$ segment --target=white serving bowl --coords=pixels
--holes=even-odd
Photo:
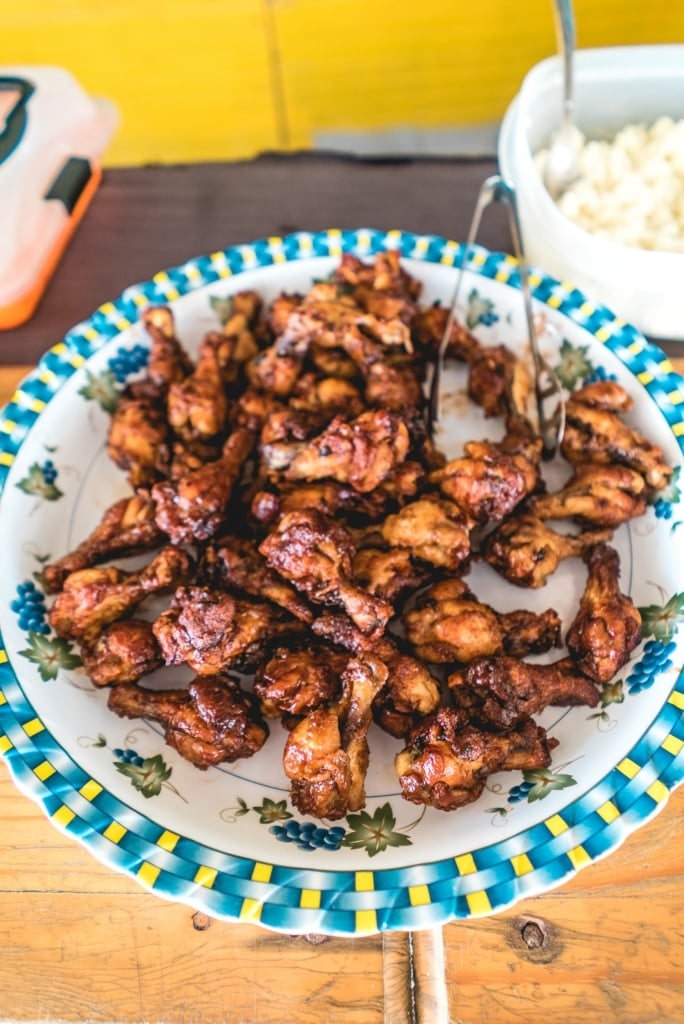
[[[516,189],[527,260],[585,292],[589,299],[608,307],[648,335],[659,339],[684,340],[684,254],[631,249],[586,231],[563,215],[545,188],[534,162],[534,154],[546,146],[559,124],[562,104],[562,71],[560,58],[553,56],[532,68],[506,113],[499,133],[498,156],[501,173]],[[684,117],[684,45],[655,45],[578,50],[575,55],[575,110],[577,126],[588,139],[608,139],[627,124],[651,124],[664,114],[678,120]]]

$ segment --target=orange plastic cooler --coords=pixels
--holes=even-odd
[[[116,126],[117,114],[111,102],[90,98],[69,73],[60,67],[0,67],[0,329],[7,329],[24,322],[32,315],[69,240],[93,197],[101,177],[100,159]]]

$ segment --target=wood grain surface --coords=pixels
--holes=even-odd
[[[437,930],[345,940],[287,936],[248,925],[221,922],[145,892],[134,881],[100,865],[88,851],[53,827],[38,806],[15,787],[4,763],[0,766],[0,1022],[103,1022],[115,1024],[335,1024],[343,1013],[345,1024],[682,1024],[684,1017],[684,787],[674,792],[661,812],[608,857],[585,868],[559,889],[520,903],[497,916],[458,922]],[[92,210],[100,212],[84,225],[35,318],[24,327],[0,336],[0,403],[4,404],[39,355],[72,325],[127,284],[195,253],[295,227],[378,226],[462,234],[480,181],[492,168],[485,163],[454,168],[441,163],[395,167],[314,161],[310,180],[320,193],[307,203],[299,190],[291,204],[283,203],[287,178],[276,161],[256,168],[200,168],[195,176],[181,168],[112,174]],[[264,213],[238,207],[249,193],[243,179],[247,169],[269,193]],[[498,227],[492,224],[486,244],[496,245]],[[266,223],[278,205],[282,222]],[[392,203],[381,201],[391,178]],[[282,193],[278,202],[270,196],[279,181]],[[460,202],[446,201],[449,184]],[[128,237],[128,247],[116,238],[117,230]]]

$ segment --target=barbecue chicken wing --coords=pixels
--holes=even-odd
[[[352,487],[331,481],[320,481],[312,484],[287,485],[276,490],[264,489],[255,491],[250,504],[250,512],[255,521],[264,526],[270,526],[276,523],[278,519],[288,513],[313,508],[329,516],[333,516],[338,512],[343,516],[358,513],[371,519],[377,519],[381,517],[389,501],[388,495],[379,489],[368,495],[362,495]]]
[[[311,609],[292,586],[266,564],[264,557],[259,552],[255,542],[250,539],[226,536],[208,546],[203,553],[199,568],[198,580],[216,588],[221,588],[270,601],[304,622],[310,623],[314,617]]]
[[[211,441],[195,441],[187,443],[177,440],[173,441],[171,449],[171,457],[168,470],[167,479],[172,487],[176,487],[179,481],[219,459],[222,452],[222,445],[217,438]]]
[[[272,337],[278,337],[285,332],[290,315],[304,301],[304,295],[300,293],[293,293],[281,292],[270,302],[266,310],[266,322]]]
[[[561,622],[557,613],[550,609],[540,614],[522,610],[509,613],[500,613],[479,601],[461,579],[447,579],[435,583],[420,595],[414,608],[404,613],[403,618],[407,637],[416,655],[423,660],[436,663],[469,662],[480,656],[505,653],[517,656],[543,652],[560,645]]]
[[[398,364],[388,359],[376,360],[369,366],[365,374],[364,398],[369,406],[398,413],[410,408],[421,408],[424,404],[424,394],[421,379],[412,366]]]
[[[343,484],[329,480],[323,480],[312,483],[284,483],[279,480],[277,490],[271,489],[271,482],[267,483],[269,488],[254,491],[250,506],[250,512],[255,521],[263,525],[273,524],[281,516],[289,512],[310,508],[315,508],[328,515],[340,514],[344,518],[359,518],[376,523],[391,509],[401,506],[417,494],[425,474],[423,467],[415,460],[406,460],[371,492],[362,493],[350,484]]]
[[[224,380],[231,384],[237,379],[241,368],[259,353],[258,334],[263,330],[264,324],[259,321],[262,308],[262,300],[256,291],[245,290],[235,294],[230,301],[230,312],[223,325],[222,334],[230,343],[221,361]]]
[[[459,709],[443,707],[427,718],[411,732],[406,746],[394,759],[403,797],[414,803],[424,804],[446,812],[476,801],[482,795],[488,776],[500,771],[521,770],[549,767],[553,742],[547,739],[545,731],[530,719],[522,720],[516,729],[503,734],[482,731],[471,724]]]
[[[308,359],[316,372],[322,376],[356,382],[359,377],[359,370],[353,360],[341,349],[320,346],[314,342],[309,349]]]
[[[147,367],[147,378],[165,394],[170,384],[181,380],[192,372],[193,366],[191,359],[176,336],[174,317],[170,306],[149,306],[142,314],[142,321],[152,341]]]
[[[406,350],[388,350],[384,344],[370,337],[367,330],[355,325],[348,328],[341,338],[342,349],[365,380],[364,398],[367,405],[395,412],[421,407],[424,403],[424,395],[422,387],[422,372],[415,360],[410,354],[410,337],[398,335],[391,343]]]
[[[330,479],[349,484],[362,493],[374,490],[407,456],[410,444],[408,429],[401,416],[384,410],[367,411],[350,422],[336,416],[321,433],[310,441],[293,459],[285,473],[286,479],[310,481]]]
[[[386,665],[388,676],[385,685],[380,689],[373,702],[373,719],[386,732],[396,738],[405,738],[414,726],[437,709],[441,701],[441,689],[439,683],[424,664],[413,657],[396,650],[385,653],[382,659]]]
[[[500,521],[513,512],[516,507],[539,486],[539,467],[524,454],[506,452],[501,446],[485,441],[465,443],[464,456],[450,461],[441,469],[430,474],[430,481],[437,484],[444,495],[455,503],[471,518],[481,524]]]
[[[541,519],[530,513],[521,513],[511,517],[499,525],[485,540],[482,547],[482,553],[486,561],[502,576],[510,582],[521,587],[538,588],[544,585],[557,568],[561,561],[570,557],[581,557],[592,545],[612,539],[612,529],[589,530],[577,535],[564,535],[557,532]]]
[[[114,464],[126,474],[131,487],[135,490],[147,488],[168,474],[170,461],[171,441],[165,406],[158,396],[150,396],[134,386],[129,386],[120,396],[108,427],[106,445],[107,453]]]
[[[347,337],[368,339],[369,346],[377,350],[377,342],[387,347],[402,346],[410,350],[410,329],[399,318],[385,319],[363,310],[350,295],[340,297],[326,283],[313,288],[301,301],[281,304],[276,321],[280,330],[272,346],[258,354],[248,365],[247,372],[252,386],[283,397],[291,394],[301,373],[305,359],[312,346],[345,351]]]
[[[271,415],[283,409],[283,405],[281,401],[272,396],[251,388],[246,388],[235,400],[229,410],[229,421],[233,429],[244,428],[256,435],[260,434]]]
[[[290,395],[293,390],[302,370],[304,360],[310,345],[310,339],[305,336],[293,337],[288,334],[283,334],[269,347],[261,351],[246,364],[246,375],[251,387],[275,397],[283,399]]]
[[[371,653],[385,664],[388,673],[386,683],[378,692],[373,702],[373,717],[377,724],[386,732],[395,737],[403,738],[417,722],[438,708],[441,698],[441,686],[424,664],[406,652],[387,634],[375,640],[370,639],[358,630],[346,615],[326,612],[313,622],[312,631],[319,637],[344,648],[359,658]]]
[[[355,580],[372,595],[386,600],[395,604],[402,595],[419,587],[429,578],[429,569],[424,565],[414,563],[410,551],[405,548],[395,547],[386,551],[376,547],[363,547],[356,552],[353,559],[353,575]]]
[[[345,817],[349,812],[362,808],[365,803],[365,781],[369,760],[367,733],[372,720],[372,702],[387,678],[387,669],[381,661],[371,655],[350,659],[342,676],[342,698],[328,708],[318,708],[298,722],[288,735],[283,756],[284,772],[291,781],[291,800],[301,813],[334,820]]]
[[[340,348],[350,356],[361,370],[366,366],[394,350],[412,352],[412,343],[409,327],[398,318],[387,318],[363,311],[349,295],[338,299],[320,298],[315,296],[305,300],[290,316],[284,337],[304,337],[324,348]]]
[[[320,413],[302,409],[293,409],[289,405],[271,413],[261,431],[258,447],[260,466],[267,475],[276,478],[289,467],[299,453],[306,449],[310,440],[323,428],[324,421]]]
[[[152,487],[152,497],[156,504],[156,523],[176,544],[192,541],[202,541],[211,538],[223,524],[233,489],[241,474],[245,462],[252,450],[255,437],[245,428],[238,428],[228,438],[223,447],[221,457],[194,470],[174,481],[163,481]]]
[[[408,503],[398,512],[387,517],[379,527],[382,538],[390,547],[406,549],[417,560],[438,568],[455,571],[464,568],[471,554],[470,534],[473,524],[453,502],[425,498]]]
[[[83,666],[90,679],[98,686],[105,686],[127,682],[133,682],[163,666],[163,659],[152,628],[152,623],[141,619],[118,620],[104,629],[92,644],[82,644],[80,650]]]
[[[643,475],[626,466],[585,463],[576,467],[573,477],[557,492],[531,498],[528,504],[528,510],[541,519],[572,519],[582,525],[614,528],[644,513],[647,506],[648,491]]]
[[[443,338],[449,315],[449,307],[441,305],[432,306],[418,309],[411,323],[412,335],[419,345],[427,350],[432,360]],[[454,319],[451,326],[447,348],[447,356],[466,363],[471,363],[481,354],[482,347],[473,334],[458,320]]]
[[[147,551],[162,544],[166,538],[157,526],[154,516],[155,510],[153,502],[141,494],[120,499],[109,507],[98,524],[85,540],[68,554],[44,567],[43,576],[48,593],[57,593],[69,573],[93,566],[107,560]]]
[[[588,567],[588,577],[577,614],[567,633],[566,644],[571,655],[580,670],[598,683],[607,683],[628,660],[632,652],[641,641],[641,615],[629,597],[621,592],[619,586],[620,565],[617,551],[605,544],[599,544],[586,552],[584,559]]]
[[[153,719],[164,727],[164,741],[175,749],[181,756],[199,768],[204,769],[226,762],[231,763],[251,756],[261,749],[268,735],[268,728],[261,717],[257,703],[251,694],[242,690],[237,680],[227,675],[215,675],[194,679],[186,689],[152,690],[133,683],[123,683],[111,689],[108,698],[108,707],[120,717]]]
[[[212,332],[205,337],[200,347],[196,366],[190,374],[181,380],[170,384],[167,397],[167,414],[169,423],[176,436],[186,443],[211,440],[225,432],[228,416],[228,400],[225,387],[223,367],[233,346],[225,336]]]
[[[94,643],[102,631],[113,622],[126,616],[150,595],[175,588],[190,575],[193,565],[190,555],[177,548],[166,545],[147,566],[136,572],[128,572],[115,567],[89,568],[76,571],[67,577],[48,614],[49,624],[58,636],[90,644]]]
[[[306,373],[301,376],[297,382],[288,403],[289,407],[298,411],[305,411],[322,416],[329,420],[342,413],[346,418],[355,418],[366,409],[356,385],[347,380],[331,376],[321,378],[313,373]]]
[[[176,589],[171,606],[156,619],[153,629],[167,665],[187,664],[198,675],[212,675],[233,667],[237,670],[254,666],[260,658],[268,641],[284,635],[296,634],[301,625],[270,604],[240,600],[225,592],[197,586],[187,586]]]
[[[372,636],[380,636],[394,611],[391,604],[364,591],[352,581],[353,542],[347,530],[328,516],[312,508],[286,514],[260,545],[259,550],[271,567],[315,603],[342,607],[362,632]]]
[[[665,488],[673,469],[666,463],[662,449],[625,424],[618,413],[631,409],[633,401],[621,385],[611,381],[595,381],[586,385],[571,395],[566,404],[566,423],[561,450],[566,459],[574,465],[589,462],[604,465],[620,464],[628,466],[642,475],[651,491]]]
[[[416,310],[415,304],[421,290],[421,284],[402,268],[397,251],[390,251],[383,253],[379,253],[372,264],[366,264],[357,257],[350,254],[344,254],[332,276],[332,283],[352,292],[353,299],[367,311],[387,319],[397,318],[406,323],[411,322]]]
[[[501,655],[479,658],[450,675],[447,681],[455,705],[466,713],[470,721],[483,728],[506,730],[516,727],[526,717],[541,712],[548,706],[596,706],[601,698],[596,684],[580,672],[572,659],[567,657],[550,664],[531,664],[509,656]]]
[[[321,644],[311,643],[304,646],[277,647],[266,661],[259,666],[255,674],[254,691],[260,702],[263,714],[268,718],[283,717],[286,721],[294,717],[298,718],[308,714],[315,709],[329,704],[338,699],[341,691],[341,678],[350,656]]]
[[[470,362],[468,381],[468,394],[472,401],[481,406],[486,416],[507,416],[512,413],[523,414],[527,408],[531,390],[531,379],[526,365],[510,349],[503,345],[488,347],[483,347]]]

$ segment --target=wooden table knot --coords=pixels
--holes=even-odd
[[[550,963],[562,953],[563,945],[552,925],[541,918],[530,916],[520,916],[511,922],[512,926],[509,936],[510,943],[519,957],[529,962],[538,963]]]
[[[542,922],[534,920],[530,920],[525,923],[521,929],[521,937],[529,949],[538,949],[542,947],[548,939]]]

